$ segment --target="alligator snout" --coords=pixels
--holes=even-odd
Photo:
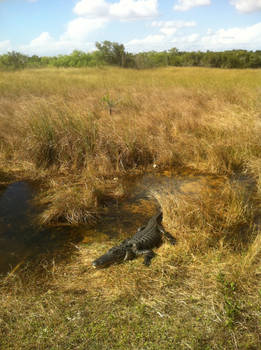
[[[92,263],[93,268],[97,269],[105,267],[107,264],[107,262],[102,260],[101,258],[94,260]]]
[[[97,264],[95,260],[94,262],[93,260],[92,265],[94,268],[97,268]]]

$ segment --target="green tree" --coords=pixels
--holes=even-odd
[[[103,43],[96,42],[96,47],[100,53],[102,58],[107,64],[116,65],[123,67],[125,67],[126,60],[126,56],[125,49],[124,45],[115,42],[105,41],[101,42]]]
[[[18,52],[12,51],[13,52],[9,52],[6,54],[1,56],[1,66],[6,69],[9,70],[14,70],[21,69],[25,68],[29,60],[29,57]]]

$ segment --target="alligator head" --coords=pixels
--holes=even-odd
[[[101,268],[110,266],[110,265],[122,262],[128,258],[128,252],[127,248],[121,246],[117,246],[110,249],[103,255],[97,259],[92,263],[93,267],[97,268]]]

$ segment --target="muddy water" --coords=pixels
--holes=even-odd
[[[205,176],[186,173],[178,174],[167,171],[163,173],[156,173],[133,177],[123,181],[119,187],[124,187],[123,191],[128,195],[120,201],[108,199],[104,201],[104,205],[102,218],[92,229],[86,226],[74,227],[65,226],[57,227],[41,227],[36,224],[34,219],[39,209],[34,206],[32,200],[37,192],[37,187],[26,182],[16,182],[0,190],[0,274],[4,274],[34,258],[55,259],[55,261],[66,259],[76,250],[75,245],[81,241],[87,243],[98,241],[108,240],[113,237],[124,238],[134,234],[138,227],[142,226],[157,210],[158,204],[153,195],[158,192],[166,191],[188,196],[198,196],[201,191],[209,190],[214,192],[216,188],[223,184],[225,179],[221,177]]]
[[[143,204],[138,192],[133,198],[132,196],[121,203],[112,200],[104,201],[104,205],[102,217],[94,228],[82,225],[77,227],[72,227],[68,226],[42,227],[36,224],[35,218],[41,209],[35,206],[33,200],[38,190],[37,186],[26,182],[17,182],[4,187],[0,188],[0,275],[9,272],[18,267],[26,265],[27,262],[47,260],[52,261],[54,258],[56,262],[62,260],[69,258],[72,253],[77,250],[77,243],[84,242],[102,241],[114,237],[125,237],[133,234],[134,230],[139,226],[143,224],[155,210],[155,203],[148,201]],[[135,180],[128,182],[129,191],[134,186]]]
[[[72,243],[78,243],[81,239],[80,235],[75,235],[75,230],[67,228],[44,228],[39,226],[34,223],[34,219],[39,209],[32,204],[32,200],[37,190],[33,185],[25,182],[17,182],[8,186],[0,191],[0,275],[10,271],[18,264],[25,264],[27,260],[36,257],[47,257],[51,260],[55,255],[58,260],[67,256],[71,252],[73,247]]]

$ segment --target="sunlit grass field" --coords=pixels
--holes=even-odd
[[[117,242],[94,243],[80,246],[78,252],[69,263],[62,265],[52,262],[40,276],[28,266],[23,268],[23,279],[15,274],[2,281],[0,316],[0,346],[4,349],[240,349],[261,349],[261,241],[260,218],[261,180],[261,70],[221,70],[201,68],[169,68],[149,70],[131,70],[105,67],[88,69],[45,69],[0,73],[0,174],[5,181],[8,174],[13,177],[39,180],[43,189],[39,201],[46,207],[39,218],[43,224],[66,222],[72,224],[93,222],[99,209],[100,199],[107,193],[116,194],[121,179],[135,173],[157,170],[186,168],[205,174],[219,176],[225,180],[212,192],[204,191],[196,198],[180,198],[166,191],[152,193],[163,209],[164,225],[177,239],[176,247],[165,244],[157,250],[157,256],[149,268],[144,267],[140,259],[97,272],[89,266],[93,259]],[[233,178],[247,178],[248,187],[233,184]]]
[[[75,223],[88,220],[82,213],[92,212],[100,194],[113,176],[125,175],[134,170],[150,167],[155,163],[159,167],[190,167],[216,174],[231,174],[239,172],[254,173],[257,178],[260,173],[260,86],[261,74],[259,70],[219,70],[200,68],[171,68],[139,71],[110,68],[94,69],[44,69],[0,74],[0,144],[2,168],[24,172],[38,178],[45,177],[50,180],[48,196],[43,199],[50,205],[42,217],[44,222],[64,220]],[[60,208],[58,203],[63,202],[63,196],[73,198],[70,208]],[[80,199],[74,194],[80,189],[86,189]]]

